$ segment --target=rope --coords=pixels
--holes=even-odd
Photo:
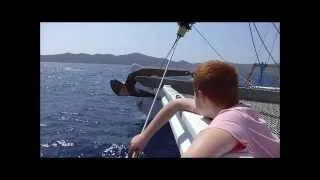
[[[150,115],[151,113],[156,100],[160,89],[167,71],[168,69],[168,67],[173,57],[175,50],[177,46],[178,40],[182,38],[187,31],[191,29],[192,28],[183,23],[179,23],[179,28],[177,33],[177,37],[175,40],[173,45],[167,54],[166,58],[163,60],[160,68],[161,70],[162,66],[163,63],[165,59],[166,60],[170,54],[172,52],[171,56],[165,68],[165,70],[163,73],[163,75],[160,82],[155,95],[152,103],[147,116],[146,119],[146,120],[142,129],[141,132],[142,133],[145,128],[150,117]],[[132,157],[135,157],[136,153],[134,151]],[[138,157],[139,155],[141,153],[138,153]]]
[[[275,41],[278,37],[278,35],[276,32],[275,37],[273,40],[272,46],[271,49],[271,53],[273,51],[275,43]],[[276,79],[279,83],[280,79],[278,75],[277,77],[276,75]],[[267,63],[269,62],[270,56],[268,56]],[[280,76],[280,68],[279,70],[279,74]]]
[[[258,35],[261,42],[263,43],[264,47],[268,53],[271,58],[272,58],[273,62],[277,65],[279,65],[273,57],[268,49],[265,44],[262,38],[261,39],[261,35],[254,22],[253,24],[256,30]]]
[[[223,61],[226,61],[222,56],[213,46],[210,42],[198,29],[194,24],[193,26],[195,30],[196,28],[196,30],[199,34],[207,43],[214,51]],[[246,78],[239,73],[239,77],[241,77],[245,82],[245,83],[247,82]]]
[[[192,24],[190,25],[187,23],[178,23],[180,27],[178,30],[177,35],[180,38],[176,38],[176,41],[175,39],[174,44],[175,44],[177,40],[178,42],[178,39],[183,37],[186,32],[190,30],[194,23],[190,23]],[[167,54],[165,59],[163,60],[161,64],[160,69],[162,68],[163,64],[170,54],[174,46],[173,45]],[[189,26],[185,28],[181,28],[184,27],[187,26]]]
[[[278,28],[275,23],[272,23],[274,28],[275,28],[275,29],[280,35],[280,30]]]
[[[203,34],[199,31],[195,25],[194,24],[194,28],[199,34],[209,45],[220,58],[225,61],[225,60],[221,55],[213,46],[207,38],[205,38]]]
[[[177,46],[178,40],[182,37],[177,36],[177,37],[172,47],[167,55],[166,60],[170,54],[171,50],[172,52],[172,54],[165,68],[165,70],[162,77],[158,87],[152,103],[147,116],[143,127],[140,133],[142,133],[146,126],[148,121],[154,105],[158,95],[160,89],[164,79],[166,73],[168,69],[168,67],[171,61],[174,54],[175,50]],[[136,152],[133,152],[132,157],[136,157],[136,155],[139,156],[142,154],[140,153],[136,154]]]
[[[266,40],[267,35],[269,32],[269,30],[271,26],[268,26],[268,28],[266,32],[263,37],[264,41]],[[257,52],[258,52],[259,55],[262,49],[263,45],[262,43],[261,43]]]
[[[271,54],[274,48],[275,43],[274,45],[276,39],[278,38],[278,34],[276,34],[274,39],[273,40],[271,50]],[[268,64],[270,57],[270,56],[269,54],[267,61]]]
[[[252,24],[248,23],[250,31],[251,37],[252,42],[254,49],[257,59],[258,63],[260,64],[259,56],[258,55],[254,41],[253,36],[251,25]]]
[[[172,51],[173,51],[171,56],[165,68],[165,70],[162,77],[158,87],[152,103],[149,111],[144,125],[141,131],[142,132],[145,128],[147,124],[149,118],[154,105],[158,95],[160,89],[164,79],[166,73],[168,69],[168,67],[171,61],[174,54],[174,52],[177,46],[177,43],[180,38],[181,37],[177,37],[173,46]]]
[[[254,41],[253,37],[252,28],[250,23],[248,23],[251,36],[252,43],[254,48],[258,63],[260,64],[260,60],[258,54]],[[262,43],[261,44],[260,48],[262,47],[263,44],[265,47],[264,41],[261,37],[259,32],[256,27],[255,25],[255,27],[258,33],[260,39]],[[276,39],[278,34],[276,34],[276,36],[273,41],[272,46],[271,52],[273,51],[274,47],[274,43]],[[270,59],[271,56],[272,58],[271,53],[267,54],[269,55],[267,60],[266,63],[268,63]],[[264,39],[265,39],[267,32],[264,37]],[[251,77],[251,72],[249,73],[250,75]],[[258,50],[260,51],[260,49]],[[277,64],[276,62],[275,64]]]
[[[252,28],[250,23],[248,23],[251,37],[251,39],[254,49],[258,64],[260,64],[260,60],[258,54],[255,44],[253,37]],[[254,64],[253,64],[250,72],[249,73],[247,80],[246,88],[247,87],[249,87],[253,85],[253,79],[250,85],[250,82],[249,84],[254,68],[255,70],[256,65]],[[261,50],[262,45],[261,43],[260,50]]]
[[[160,69],[162,68],[163,64],[165,61],[165,59],[166,61],[169,56],[175,45],[178,40],[178,38],[176,38],[173,44],[173,45],[169,51],[164,59],[161,64]]]

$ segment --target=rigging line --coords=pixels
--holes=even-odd
[[[267,35],[269,32],[269,30],[271,26],[269,26],[265,34],[264,35],[263,39],[266,40]],[[257,52],[258,52],[259,55],[262,49],[263,44],[261,43],[259,48]]]
[[[251,24],[249,23],[248,22],[251,38],[254,49],[257,59],[257,60],[260,65],[260,62],[259,55],[258,55],[261,51],[263,44],[261,43],[258,51],[257,52],[257,48],[256,48],[253,36]],[[264,35],[263,39],[265,40],[270,28],[270,25],[269,27]],[[269,61],[269,57],[268,60],[266,61]],[[254,82],[254,80],[251,81]],[[253,82],[252,84],[254,84]],[[261,61],[262,63],[262,60]]]
[[[255,53],[258,63],[259,65],[260,63],[260,61],[256,48],[253,37],[252,28],[250,23],[248,23],[251,37],[251,39],[254,49]]]
[[[275,29],[280,35],[280,30],[279,29],[276,25],[275,23],[272,23],[274,28],[275,28]]]
[[[223,61],[226,61],[222,56],[213,46],[210,42],[198,29],[194,24],[193,26],[194,28],[198,33],[207,43],[214,51]],[[239,73],[239,77],[240,77],[246,81],[246,78]]]
[[[275,37],[273,41],[271,49],[271,54],[274,48],[275,42],[278,37],[279,34],[275,33]],[[279,78],[280,74],[280,68],[279,70],[279,75],[276,75],[276,79],[279,83],[280,80],[280,76]],[[269,62],[270,56],[268,56],[267,63]]]
[[[265,44],[261,37],[261,35],[255,24],[255,23],[252,24],[254,25],[256,32],[257,30],[257,33],[261,42],[263,43],[264,47],[272,59],[275,64],[278,65],[279,65],[273,57],[268,49]]]
[[[163,65],[163,63],[167,60],[173,49],[178,40],[178,38],[176,38],[173,44],[173,45],[169,51],[166,56],[162,61],[160,68],[161,69]]]
[[[252,28],[250,23],[248,23],[249,28],[251,37],[251,39],[254,49],[258,64],[260,64],[260,60],[258,54],[255,44],[253,37]],[[256,83],[254,81],[253,79],[250,81],[251,77],[249,78],[247,78],[246,81],[247,81],[246,84],[247,82],[250,86],[250,83],[251,81],[251,86]],[[253,66],[255,67],[254,63],[252,66]],[[253,75],[253,72],[252,73]]]
[[[175,48],[172,48],[172,53],[170,58],[165,68],[165,70],[162,77],[158,87],[152,103],[149,111],[144,125],[141,131],[142,132],[145,128],[147,124],[149,118],[152,110],[155,103],[155,99],[156,100],[160,89],[164,79],[166,73],[169,65],[173,57],[175,50],[177,46],[177,43],[180,38],[181,37],[177,37],[177,38],[173,46]]]
[[[209,45],[219,57],[225,61],[225,60],[222,56],[213,46],[208,39],[204,37],[204,36],[198,29],[195,25],[193,25],[195,30],[199,33],[199,34]]]
[[[178,40],[182,37],[177,36],[177,37],[172,47],[167,55],[166,59],[167,59],[171,52],[172,50],[172,54],[165,68],[165,70],[162,77],[158,87],[152,103],[147,116],[143,127],[141,131],[142,133],[143,131],[144,130],[146,126],[152,110],[156,100],[161,86],[166,73],[169,65],[171,61],[174,54],[175,48],[176,50]],[[135,157],[140,155],[142,153],[139,153],[133,152],[132,157]]]
[[[276,34],[274,39],[273,40],[271,50],[271,54],[274,48],[275,42],[278,37],[278,34]],[[267,60],[267,64],[268,63],[270,59],[270,55],[269,55]]]

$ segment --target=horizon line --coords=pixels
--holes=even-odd
[[[164,59],[163,57],[157,57],[148,55],[141,53],[135,52],[123,54],[114,55],[116,54],[111,54],[105,53],[107,54],[97,53],[75,53],[65,52],[65,53],[49,54],[40,54],[40,56],[55,55],[71,54],[76,55],[82,55],[80,54],[87,55],[92,55],[90,56],[99,55],[106,55],[119,56],[135,54],[138,54],[151,57],[155,58]],[[183,61],[193,64],[200,63],[202,62],[192,62],[185,60],[173,60],[171,61],[179,62]],[[254,64],[252,63],[239,63],[227,61],[225,61],[229,63],[240,64]],[[272,62],[271,65],[273,65]],[[220,59],[215,59],[218,60]],[[213,58],[212,60],[214,60]]]

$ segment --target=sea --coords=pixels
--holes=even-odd
[[[120,96],[116,96],[111,89],[110,84],[111,79],[125,80],[129,72],[130,66],[122,65],[98,64],[65,63],[49,62],[40,62],[40,68],[41,78],[40,85],[40,157],[47,158],[125,158],[128,154],[128,145],[132,138],[141,131],[146,119],[146,114],[140,111],[137,104],[142,101],[140,97]],[[179,152],[174,140],[173,135],[168,124],[151,139],[149,144],[145,148],[143,157],[173,157],[171,158],[179,157]],[[157,108],[161,105],[157,101]],[[152,102],[151,98],[147,99]]]

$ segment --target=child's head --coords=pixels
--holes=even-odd
[[[238,74],[236,70],[232,65],[225,63],[221,61],[210,61],[199,65],[193,74],[194,79],[193,81],[193,85],[195,96],[195,103],[198,109],[206,111],[207,103],[211,103],[220,108],[228,108],[236,104],[238,104],[239,100],[238,87]]]

